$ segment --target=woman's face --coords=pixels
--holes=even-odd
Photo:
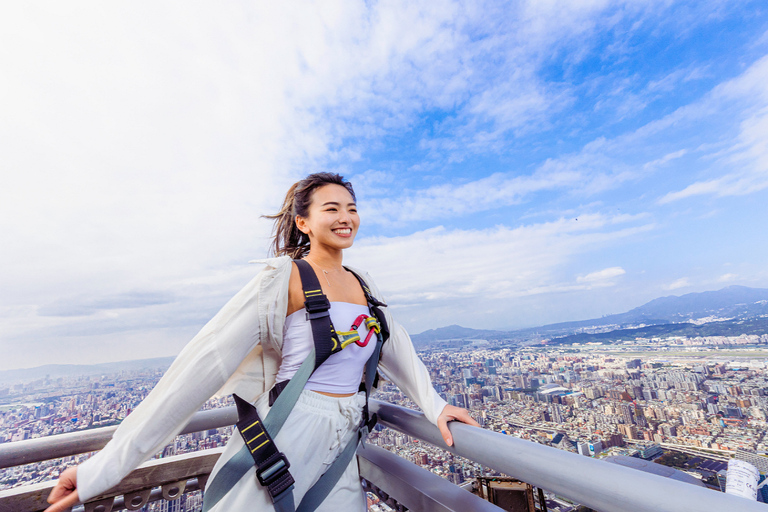
[[[296,222],[298,229],[309,236],[311,249],[318,250],[322,245],[325,249],[339,250],[351,247],[359,227],[359,218],[355,201],[347,189],[341,185],[329,184],[316,189],[312,195],[307,218],[296,216]]]

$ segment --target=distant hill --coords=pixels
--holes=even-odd
[[[61,365],[57,364],[47,365],[31,368],[0,371],[0,385],[6,386],[21,382],[28,382],[48,377],[52,378],[78,376],[82,376],[117,373],[121,371],[134,371],[144,369],[167,369],[176,357],[165,357],[157,358],[88,365]]]
[[[457,325],[450,325],[450,326],[427,330],[411,337],[414,343],[424,343],[442,340],[461,339],[497,339],[506,337],[509,333],[505,331],[483,330],[468,328]]]
[[[677,336],[695,337],[700,336],[738,336],[742,334],[755,334],[760,335],[768,333],[768,317],[758,317],[745,320],[733,320],[718,322],[710,322],[701,324],[683,323],[653,325],[634,329],[621,329],[598,333],[580,333],[551,339],[549,345],[579,343],[634,340],[636,338],[647,338]]]
[[[672,322],[681,322],[700,319],[705,317],[732,318],[743,318],[768,314],[768,289],[760,289],[741,286],[731,286],[720,290],[686,294],[681,296],[669,296],[655,299],[624,314],[608,316],[603,319],[611,323],[639,322],[660,319]]]
[[[731,286],[715,291],[691,293],[680,296],[670,296],[658,298],[627,312],[588,320],[551,324],[515,332],[533,331],[551,334],[566,334],[580,329],[603,326],[611,326],[615,328],[634,327],[641,325],[654,325],[672,323],[713,321],[731,319],[744,319],[768,314],[768,289],[752,288],[741,286]]]
[[[625,313],[610,315],[597,319],[551,324],[533,328],[510,331],[492,331],[471,329],[455,325],[444,328],[434,329],[412,336],[414,343],[423,345],[434,341],[459,338],[472,339],[499,339],[522,340],[545,336],[577,336],[571,342],[588,339],[592,341],[614,337],[617,331],[631,331],[633,337],[660,336],[662,332],[668,335],[720,335],[727,336],[741,329],[746,335],[758,330],[760,334],[768,332],[768,323],[759,319],[768,317],[768,289],[751,288],[742,286],[731,286],[720,290],[685,294],[681,296],[670,296],[658,298]],[[691,324],[687,328],[680,324]]]

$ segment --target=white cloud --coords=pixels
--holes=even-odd
[[[738,134],[728,141],[725,149],[713,153],[714,167],[711,172],[717,173],[717,177],[697,181],[680,190],[668,193],[659,199],[659,203],[664,204],[700,195],[710,195],[718,197],[746,195],[765,190],[768,186],[768,55],[755,62],[741,75],[718,86],[699,105],[693,105],[688,109],[688,113],[700,115],[714,112],[726,112],[735,109],[735,115],[742,120],[738,127]]]
[[[624,270],[618,266],[595,272],[588,280],[575,278],[568,268],[574,260],[643,238],[656,227],[641,216],[592,214],[580,216],[578,221],[568,218],[513,228],[501,226],[479,230],[435,228],[400,237],[379,237],[360,239],[345,257],[347,264],[364,266],[381,286],[387,300],[397,311],[397,318],[412,332],[454,323],[479,328],[508,328],[538,325],[593,315],[575,296],[591,296],[588,302],[604,304],[606,313],[618,313],[621,306],[611,302],[601,290],[613,285]]]
[[[476,180],[458,184],[446,183],[419,190],[404,190],[400,196],[371,200],[363,206],[367,218],[373,223],[408,222],[449,218],[466,214],[491,210],[502,207],[531,201],[537,193],[555,191],[565,192],[578,197],[591,196],[613,189],[624,182],[635,178],[635,174],[619,161],[601,151],[600,140],[588,145],[580,152],[546,160],[530,175],[518,174],[513,171],[495,174]]]
[[[578,282],[583,282],[587,283],[603,281],[609,280],[614,278],[625,274],[626,272],[623,268],[619,267],[611,267],[602,270],[590,273],[584,276],[579,276],[577,279]]]
[[[669,162],[675,160],[684,156],[688,153],[688,149],[683,149],[666,154],[658,159],[654,160],[643,165],[643,168],[648,170],[660,167]]]
[[[23,365],[25,337],[36,331],[38,343],[54,343],[56,332],[93,320],[94,332],[137,330],[146,334],[135,352],[150,356],[176,353],[175,336],[166,338],[153,329],[153,315],[163,311],[185,326],[210,313],[243,283],[244,261],[265,254],[270,226],[258,216],[276,210],[288,185],[308,169],[322,169],[337,158],[354,160],[354,147],[339,146],[345,136],[373,137],[406,124],[425,99],[451,101],[443,76],[456,75],[460,89],[461,64],[447,58],[459,42],[462,16],[454,2],[388,3],[367,7],[363,2],[332,2],[213,6],[151,3],[113,4],[97,10],[75,9],[68,5],[3,5],[0,20],[1,107],[0,140],[3,147],[4,184],[0,191],[0,239],[5,241],[0,257],[0,276],[4,290],[0,305],[5,365]],[[105,338],[95,358],[112,359],[124,351],[114,339]],[[45,351],[52,360],[72,362],[78,352]],[[144,294],[147,304],[124,308],[131,293]],[[149,304],[167,293],[182,297],[178,303]]]
[[[31,342],[53,361],[72,361],[85,353],[104,359],[169,354],[255,271],[242,263],[265,253],[270,224],[257,217],[277,209],[289,184],[308,170],[343,169],[384,145],[382,135],[405,134],[434,109],[449,113],[424,140],[423,148],[433,151],[421,169],[438,170],[440,163],[505,149],[509,140],[535,132],[546,133],[579,94],[567,77],[613,30],[618,36],[600,55],[632,55],[630,35],[650,19],[685,26],[712,6],[699,2],[687,19],[667,15],[674,2],[534,1],[515,4],[399,1],[380,3],[330,0],[318,2],[199,5],[141,2],[106,4],[99,9],[73,9],[71,5],[7,3],[0,14],[0,109],[0,131],[5,179],[0,190],[0,282],[0,328],[6,365],[22,365]],[[390,195],[401,169],[354,170],[367,199],[361,206],[384,221],[437,220],[528,201],[544,193],[582,200],[642,178],[642,168],[672,167],[695,153],[744,170],[723,176],[702,175],[687,193],[747,193],[764,187],[766,114],[748,102],[737,143],[723,154],[647,144],[651,138],[750,98],[765,99],[765,74],[758,62],[741,77],[714,90],[707,103],[691,105],[628,136],[596,140],[574,151],[570,145],[539,152],[539,160],[477,179]],[[579,213],[579,217],[526,226],[465,229],[438,228],[401,237],[362,240],[353,251],[401,303],[428,302],[431,312],[448,316],[458,302],[440,302],[460,295],[468,301],[507,301],[588,289],[616,278],[617,266],[574,278],[579,269],[565,269],[567,259],[638,235],[654,228],[643,216],[613,216]],[[695,78],[692,73],[664,76],[649,88],[658,91]],[[548,80],[542,73],[555,56],[564,77]],[[563,200],[550,207],[563,212],[574,206]],[[497,304],[482,302],[490,313]]]
[[[646,90],[651,93],[664,92],[668,92],[673,90],[681,85],[694,80],[705,78],[708,74],[707,67],[703,66],[690,65],[685,68],[677,69],[658,79],[649,81],[646,86]]]
[[[668,284],[663,286],[662,288],[669,291],[687,287],[692,285],[687,277],[683,277],[676,280]]]
[[[739,276],[736,274],[731,273],[727,273],[722,275],[718,278],[718,282],[730,282],[736,280]]]
[[[364,261],[367,269],[381,282],[387,295],[400,304],[422,303],[450,297],[491,297],[495,298],[516,297],[550,292],[590,284],[582,280],[575,283],[568,282],[562,267],[575,255],[596,250],[639,235],[653,228],[653,224],[640,224],[637,217],[592,214],[580,217],[578,221],[566,219],[514,228],[500,226],[479,230],[461,230],[438,227],[404,236],[387,238],[380,237],[361,239],[351,251],[348,260],[352,265],[356,261]],[[588,281],[595,282],[599,276],[606,279],[619,276],[623,269],[615,267],[594,274]]]

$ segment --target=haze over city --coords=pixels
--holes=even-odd
[[[271,224],[259,215],[276,212],[289,185],[311,171],[343,173],[356,186],[362,227],[345,263],[368,270],[411,333],[448,325],[505,330],[621,313],[657,297],[718,289],[734,284],[766,288],[768,184],[768,15],[761,2],[682,1],[616,2],[364,2],[341,1],[209,5],[138,2],[122,5],[9,4],[0,8],[0,139],[4,184],[0,189],[0,283],[0,370],[52,363],[91,363],[173,355],[261,266],[247,262],[267,256]]]

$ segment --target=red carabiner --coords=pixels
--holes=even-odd
[[[368,342],[369,342],[374,331],[373,329],[369,329],[368,333],[364,342],[358,341],[354,342],[359,346],[363,347],[367,346]]]
[[[355,331],[369,318],[368,315],[362,314],[356,318],[351,327],[351,330]],[[370,329],[364,341],[358,340],[354,342],[359,346],[362,347],[366,347],[374,331],[373,329]]]
[[[368,317],[368,316],[364,314],[360,314],[355,320],[352,325],[350,330],[357,330]]]

